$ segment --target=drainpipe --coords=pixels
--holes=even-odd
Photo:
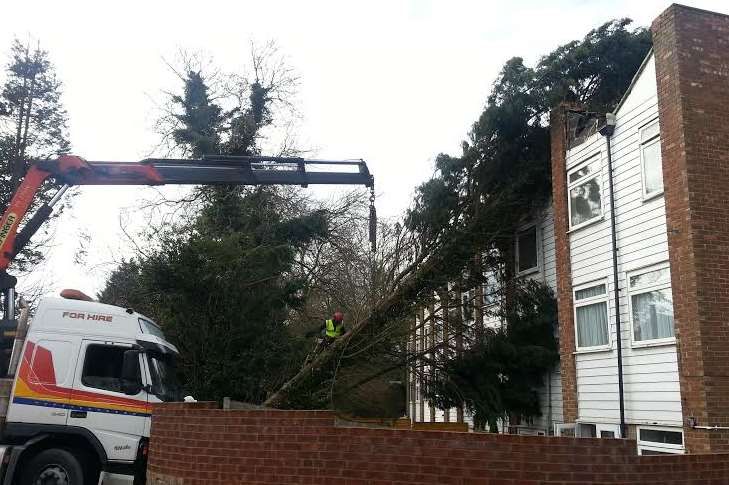
[[[615,317],[617,352],[618,380],[620,423],[620,432],[621,438],[625,438],[627,434],[626,431],[624,397],[623,368],[622,361],[622,336],[620,314],[620,302],[618,286],[618,253],[616,231],[615,202],[614,194],[611,143],[611,138],[614,132],[616,124],[616,116],[612,113],[607,113],[604,126],[598,132],[605,137],[607,148],[607,157],[609,180],[609,190],[612,250]]]

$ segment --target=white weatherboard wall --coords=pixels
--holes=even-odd
[[[617,113],[617,125],[612,140],[618,255],[618,266],[622,335],[625,411],[627,424],[649,424],[682,425],[682,418],[678,370],[675,344],[635,348],[631,346],[631,322],[626,291],[626,272],[668,261],[665,208],[663,196],[643,201],[641,163],[639,145],[639,128],[658,117],[655,65],[652,57],[647,60],[641,73]],[[577,352],[576,359],[578,404],[578,421],[585,423],[619,423],[619,410],[614,296],[606,142],[603,136],[596,134],[567,153],[567,170],[599,152],[602,162],[602,195],[603,220],[572,231],[569,237],[573,287],[597,280],[608,285],[608,319],[610,323],[610,349],[592,352]]]
[[[542,411],[542,416],[534,419],[533,425],[538,428],[542,428],[550,432],[552,423],[563,423],[562,391],[560,368],[558,363],[553,370],[545,376],[543,385],[538,389]],[[551,202],[541,215],[539,223],[539,231],[541,236],[540,255],[540,272],[529,277],[543,282],[556,292],[556,264],[555,241],[553,210]],[[559,329],[555,327],[555,334],[559,336]]]

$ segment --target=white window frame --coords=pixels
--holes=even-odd
[[[607,278],[602,278],[574,286],[572,294],[573,300],[573,315],[576,353],[584,353],[612,350],[612,339],[610,318],[609,287]],[[606,304],[607,330],[608,342],[604,345],[581,347],[579,345],[579,338],[577,328],[577,309],[576,308],[602,302]],[[591,297],[580,300],[576,300],[576,293],[581,290],[601,285],[605,285],[605,294]]]
[[[661,166],[662,164],[662,155],[660,149],[660,143],[661,139],[660,134],[660,125],[658,133],[644,140],[643,137],[643,133],[649,128],[659,123],[658,118],[655,118],[638,128],[639,150],[641,170],[642,200],[645,202],[661,196],[664,194],[664,189],[648,194],[646,188],[646,177],[644,153],[644,148],[657,144],[659,145],[659,155],[661,158]]]
[[[515,271],[517,276],[519,277],[541,272],[542,262],[542,239],[539,224],[535,223],[529,224],[519,228],[516,233],[514,246],[515,250]],[[535,229],[536,257],[536,266],[520,271],[519,268],[519,235],[531,230],[531,229]]]
[[[560,436],[577,437],[576,423],[553,423],[553,428],[554,428],[553,432],[554,436]]]
[[[658,264],[639,268],[626,272],[625,287],[626,285],[626,294],[628,302],[628,312],[630,323],[630,331],[631,347],[636,348],[648,347],[675,344],[675,311],[674,314],[674,335],[670,337],[646,340],[635,340],[635,323],[633,317],[632,300],[632,296],[658,290],[667,289],[672,291],[672,287],[670,277],[670,262],[664,262]],[[667,282],[662,282],[633,289],[629,286],[631,277],[654,271],[662,270],[663,269],[669,269],[669,278]]]
[[[620,425],[616,424],[601,424],[597,423],[596,426],[596,437],[606,439],[621,438]],[[600,435],[603,431],[612,432],[613,434],[613,438],[604,438]]]
[[[567,185],[567,198],[568,214],[569,230],[573,231],[604,220],[604,202],[603,191],[604,193],[603,161],[602,150],[594,153],[582,160],[567,171],[566,181]],[[598,178],[600,182],[600,214],[588,220],[576,225],[572,225],[572,206],[570,197],[570,193],[573,188],[592,178]],[[570,175],[588,165],[595,163],[598,162],[598,170],[592,174],[587,175],[570,182]]]
[[[461,292],[460,296],[461,302],[461,314],[462,322],[469,324],[475,322],[476,318],[477,305],[476,300],[476,291],[472,289],[467,291]],[[464,296],[466,300],[464,303]],[[466,314],[470,312],[470,315]]]
[[[655,451],[672,454],[685,454],[685,436],[682,428],[663,427],[655,426],[638,426],[636,430],[636,437],[638,454],[643,456],[643,451]],[[654,430],[681,433],[682,439],[682,444],[680,445],[654,442],[650,441],[644,441],[640,440],[640,432],[642,429],[647,430]]]
[[[491,270],[487,270],[484,276],[484,281],[482,285],[482,299],[481,304],[483,308],[490,308],[500,304],[499,283],[499,278],[497,272]],[[493,294],[491,290],[490,283],[494,283]],[[492,299],[492,301],[488,301],[488,297]]]
[[[582,426],[595,426],[595,438],[612,439],[621,438],[620,431],[620,425],[616,424],[612,424],[589,422],[577,421],[576,432],[578,437],[583,437],[581,434]],[[612,432],[613,434],[613,438],[604,438],[600,435],[603,431]],[[591,436],[583,436],[588,438]]]

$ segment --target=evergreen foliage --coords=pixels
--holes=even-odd
[[[548,117],[549,110],[562,100],[578,101],[588,109],[605,112],[615,107],[650,47],[649,33],[644,29],[627,30],[630,20],[624,19],[609,22],[591,32],[581,41],[569,42],[542,58],[535,68],[526,67],[520,57],[507,61],[494,85],[483,113],[474,125],[460,157],[440,155],[436,163],[436,175],[418,189],[414,206],[407,215],[407,225],[419,236],[421,243],[439,260],[451,264],[438,266],[441,288],[455,282],[459,287],[468,288],[484,284],[484,274],[498,274],[503,288],[498,316],[504,325],[500,329],[468,328],[463,330],[469,345],[460,353],[436,353],[431,362],[430,384],[426,394],[442,408],[466,405],[479,423],[494,430],[497,419],[512,415],[529,417],[540,414],[536,388],[542,384],[542,378],[556,363],[558,356],[554,335],[557,318],[554,298],[550,290],[542,284],[519,282],[514,275],[513,238],[520,224],[538,219],[551,194],[551,174]]]
[[[31,163],[36,160],[56,157],[69,151],[70,145],[67,132],[67,115],[60,100],[61,86],[47,52],[39,47],[32,48],[16,39],[12,44],[4,82],[0,88],[0,207],[7,207],[13,194],[20,184]],[[22,272],[28,271],[43,259],[43,248],[48,242],[37,238],[21,252],[13,263],[13,268]],[[31,215],[40,204],[49,200],[59,185],[49,182],[44,185],[29,211]]]
[[[391,292],[374,305],[369,315],[355,326],[352,333],[294,376],[265,402],[269,405],[286,407],[288,397],[309,379],[312,370],[324,368],[344,351],[345,347],[389,324],[410,319],[421,308],[432,305],[437,293],[441,321],[431,325],[438,336],[460,324],[463,343],[454,346],[453,339],[440,339],[434,347],[408,351],[402,365],[423,362],[434,370],[429,396],[442,407],[464,405],[475,412],[484,425],[510,413],[532,416],[539,410],[533,388],[539,385],[544,374],[554,365],[556,350],[553,327],[556,322],[553,297],[543,288],[529,285],[516,292],[513,251],[515,233],[523,223],[537,219],[548,203],[552,191],[548,118],[550,110],[563,100],[579,101],[589,110],[604,111],[615,107],[651,46],[647,29],[628,30],[629,19],[611,21],[588,33],[585,38],[559,47],[530,68],[518,56],[506,62],[494,85],[483,112],[473,126],[459,156],[440,154],[436,159],[434,176],[417,188],[414,201],[405,218],[405,225],[416,241],[411,263],[401,266]],[[467,328],[456,316],[445,325],[445,316],[458,315],[461,302],[453,290],[482,287],[488,274],[496,274],[506,289],[503,300],[509,313],[500,316],[505,323],[502,331],[489,331],[480,324]]]
[[[122,264],[112,273],[99,297],[101,301],[124,304],[146,312],[162,324],[167,336],[181,351],[180,369],[187,391],[199,399],[219,399],[225,396],[248,402],[261,402],[303,358],[298,339],[288,331],[287,318],[291,309],[301,305],[304,280],[293,271],[296,253],[314,240],[327,236],[327,220],[323,212],[309,211],[304,201],[276,188],[221,186],[196,188],[193,197],[198,203],[190,219],[172,227],[162,228],[150,252]],[[206,81],[200,72],[191,71],[186,75],[183,94],[172,98],[176,110],[174,117],[178,123],[172,134],[177,147],[194,157],[213,154],[240,155],[257,155],[256,142],[259,130],[271,121],[271,98],[267,97],[260,81],[246,84],[250,89],[247,103],[227,111],[210,97]]]
[[[557,364],[559,356],[555,337],[557,315],[556,302],[550,288],[542,283],[528,281],[514,281],[509,289],[509,299],[496,313],[503,323],[500,327],[483,329],[465,328],[465,338],[472,343],[463,352],[448,352],[437,356],[432,363],[437,370],[430,377],[425,394],[438,408],[464,407],[472,413],[475,428],[496,431],[498,419],[537,416],[541,414],[538,391],[545,373]]]

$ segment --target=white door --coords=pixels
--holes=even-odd
[[[141,390],[135,395],[125,394],[122,390],[122,368],[124,352],[132,348],[130,343],[103,341],[84,340],[81,347],[71,399],[72,406],[69,413],[68,425],[86,428],[93,432],[103,445],[110,460],[135,460],[140,436],[144,433],[145,422],[150,415],[146,392]],[[141,383],[141,369],[138,377]]]

